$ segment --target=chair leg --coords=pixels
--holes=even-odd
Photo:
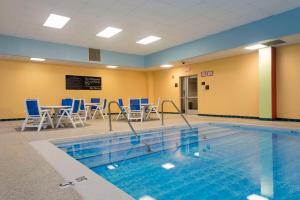
[[[26,117],[22,125],[22,127],[21,131],[24,131],[26,126],[29,119],[29,117]]]
[[[120,111],[116,119],[117,120],[119,120],[120,116],[122,112]]]
[[[98,112],[99,112],[98,108],[97,110],[96,108],[93,114],[92,119],[95,119],[97,111]]]
[[[40,120],[40,122],[38,127],[38,131],[37,129],[38,133],[41,129],[43,124],[44,124],[45,118],[47,114],[46,112],[44,113],[43,114]]]
[[[53,129],[54,127],[53,121],[49,113],[47,111],[47,117],[50,124]]]
[[[104,117],[103,111],[104,110],[100,109],[100,113],[103,119],[105,120],[105,115]]]
[[[58,128],[61,123],[63,117],[65,113],[66,112],[63,112],[59,119],[57,123],[56,128]]]
[[[143,122],[144,115],[144,111],[142,110],[140,114],[141,116],[141,122]]]
[[[79,114],[77,114],[78,119],[81,125],[84,126],[84,124]]]
[[[71,123],[74,128],[76,128],[76,125],[71,115],[67,112],[67,117]]]

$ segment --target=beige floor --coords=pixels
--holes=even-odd
[[[74,128],[54,129],[49,129],[38,132],[32,131],[20,132],[21,121],[0,122],[0,200],[52,200],[69,199],[76,200],[81,198],[77,192],[71,188],[59,189],[58,184],[64,181],[60,175],[29,145],[29,141],[57,138],[78,136],[85,135],[106,133],[108,129],[108,125],[107,121],[99,120],[88,121],[87,127],[72,129]],[[271,122],[243,119],[233,119],[209,117],[188,116],[189,121],[193,123],[202,122],[231,122],[273,126],[295,128],[300,128],[300,123],[294,122]],[[136,129],[152,128],[160,126],[160,121],[155,120],[141,123],[136,121],[133,124]],[[184,124],[182,119],[177,115],[166,115],[166,125],[173,125]],[[113,122],[113,129],[117,131],[129,130],[127,123],[123,121]]]

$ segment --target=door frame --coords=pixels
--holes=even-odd
[[[191,97],[197,99],[197,104],[198,104],[198,76],[197,74],[193,75],[183,76],[178,77],[180,78],[180,109],[182,113],[189,114],[198,114],[198,105],[197,106],[197,109],[190,112],[188,108],[188,98],[189,100],[188,94],[188,90],[189,88],[188,83],[188,79],[191,78],[195,78],[197,79],[197,83],[196,87],[197,95],[195,97]],[[182,86],[184,81],[185,83],[185,95],[183,98],[182,92]],[[184,98],[185,105],[184,106],[184,111],[183,113],[182,104]]]

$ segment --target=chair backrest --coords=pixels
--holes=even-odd
[[[129,99],[129,107],[131,111],[140,111],[141,109],[141,99]]]
[[[73,102],[73,99],[69,98],[64,98],[66,99],[62,99],[61,105],[64,106],[72,106]]]
[[[37,117],[41,116],[40,108],[39,103],[40,102],[36,99],[25,99],[25,103],[26,115],[29,116],[33,117]]]
[[[75,99],[73,100],[72,109],[72,113],[78,113],[80,108],[81,100],[79,99]]]
[[[100,104],[100,98],[91,98],[91,103],[95,103]],[[97,108],[97,106],[92,106],[91,109],[93,110]]]
[[[119,98],[118,101],[119,106],[122,108],[124,106],[122,98]]]
[[[104,111],[106,108],[107,101],[106,97],[103,101],[103,104],[102,107]]]
[[[141,98],[141,104],[144,105],[148,105],[149,103],[149,99],[147,98]]]
[[[83,100],[82,98],[80,101],[80,110],[83,111],[86,109],[85,102],[84,98]]]

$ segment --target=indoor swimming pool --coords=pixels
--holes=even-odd
[[[300,133],[294,130],[227,124],[204,123],[204,124],[193,125],[193,130],[185,127],[175,127],[151,130],[140,132],[138,137],[129,133],[117,134],[90,139],[79,139],[72,141],[55,143],[56,146],[93,171],[136,199],[145,200],[173,200],[177,199],[188,200],[269,200],[300,200]]]

